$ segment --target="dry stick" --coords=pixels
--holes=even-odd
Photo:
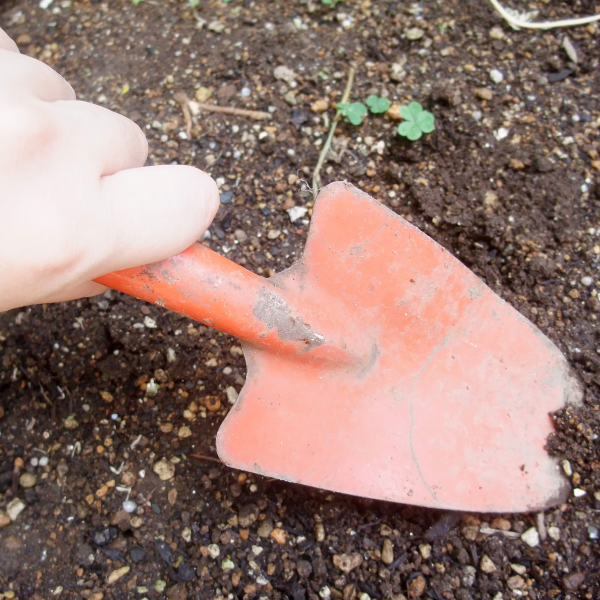
[[[173,96],[180,104],[182,109],[185,121],[186,127],[186,134],[188,139],[191,139],[192,121],[189,105],[189,100],[187,96],[183,93],[177,93]]]
[[[200,110],[204,110],[208,112],[213,112],[248,117],[257,120],[267,120],[272,118],[271,114],[267,112],[243,109],[232,107],[226,107],[201,103],[197,103]]]
[[[313,173],[312,184],[313,199],[315,199],[321,186],[320,171],[322,167],[330,148],[333,136],[338,123],[342,115],[341,111],[337,110],[336,114],[333,120],[325,143],[319,157],[317,164]],[[348,79],[346,87],[340,103],[344,103],[348,101],[352,86],[355,72],[355,68],[351,67],[348,74]]]
[[[197,454],[189,454],[188,456],[197,460],[204,460],[214,462],[222,465],[224,464],[220,459],[203,455]]]
[[[230,115],[248,117],[255,120],[268,120],[272,118],[271,114],[267,112],[243,109],[232,107],[225,107],[221,106],[194,102],[199,110],[208,112],[229,114]],[[183,92],[174,93],[174,97],[180,104],[183,111],[186,124],[186,132],[189,138],[191,133],[192,120],[190,112],[190,107],[191,101]]]

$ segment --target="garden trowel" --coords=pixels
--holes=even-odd
[[[546,438],[553,430],[550,412],[581,401],[581,389],[559,350],[530,322],[500,298],[445,249],[396,214],[347,183],[333,183],[318,195],[304,255],[288,269],[266,280],[199,244],[163,262],[101,276],[98,282],[189,317],[242,339],[248,372],[245,385],[218,432],[217,450],[224,463],[242,470],[348,494],[438,508],[483,512],[512,512],[540,510],[564,501],[571,487],[545,449]]]

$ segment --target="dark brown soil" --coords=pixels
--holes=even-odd
[[[218,178],[225,201],[205,243],[265,277],[290,265],[302,250],[309,222],[291,223],[285,209],[312,203],[300,180],[310,181],[328,126],[311,108],[316,100],[340,101],[350,64],[357,66],[352,100],[365,100],[370,93],[386,94],[394,104],[417,100],[437,116],[437,131],[418,142],[407,143],[394,134],[396,123],[387,116],[370,116],[362,126],[339,125],[332,158],[322,171],[323,183],[346,178],[379,199],[444,245],[546,333],[564,352],[586,388],[584,407],[556,415],[557,432],[548,449],[569,459],[572,483],[586,494],[542,515],[455,515],[346,497],[232,471],[214,461],[214,435],[228,408],[227,387],[241,388],[246,370],[236,340],[120,294],[58,305],[25,308],[0,315],[0,512],[18,497],[26,507],[14,522],[0,528],[0,598],[215,598],[317,600],[404,598],[596,598],[600,593],[598,530],[600,523],[600,341],[598,337],[600,232],[598,31],[595,26],[554,32],[513,31],[498,18],[487,3],[466,1],[416,5],[388,0],[345,1],[333,10],[316,1],[202,1],[196,10],[179,1],[110,2],[57,0],[45,11],[32,0],[8,0],[0,5],[0,25],[19,42],[21,51],[45,61],[71,81],[80,98],[102,104],[134,119],[149,135],[152,162],[196,164]],[[193,98],[199,87],[211,88],[219,105],[272,111],[272,121],[263,124],[244,117],[202,114],[184,140],[186,125],[177,92]],[[594,2],[586,1],[538,6],[544,17],[594,13]],[[176,460],[174,478],[162,483],[151,468],[162,457]],[[543,535],[542,518],[549,535],[532,549],[517,536],[534,525]],[[294,89],[274,77],[273,70],[282,64],[297,73]],[[360,554],[362,564],[344,574],[338,555]],[[122,512],[126,484],[134,484],[135,513]],[[578,54],[575,64],[562,47],[567,33]],[[26,471],[38,477],[34,487],[23,488],[19,480]],[[420,40],[408,40],[407,31],[417,26],[424,32]],[[485,535],[479,528],[491,525],[509,534]],[[386,538],[393,543],[393,561],[383,552]],[[130,570],[113,583],[108,577],[125,566]],[[491,82],[491,69],[501,70],[503,82]],[[156,397],[148,393],[151,379],[161,385]]]

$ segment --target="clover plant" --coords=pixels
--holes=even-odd
[[[366,104],[369,108],[370,112],[374,114],[379,114],[384,113],[388,111],[390,107],[390,103],[388,99],[372,94],[366,100]]]
[[[367,112],[367,108],[363,103],[359,102],[349,103],[348,101],[343,103],[338,103],[337,108],[343,116],[347,118],[353,125],[361,125],[364,116]]]
[[[411,102],[411,104],[400,106],[400,114],[404,120],[398,127],[397,131],[399,135],[403,136],[412,141],[420,139],[424,133],[431,133],[435,128],[435,118],[433,114],[427,111],[417,102]]]

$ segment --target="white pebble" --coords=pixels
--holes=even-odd
[[[560,530],[557,526],[552,526],[548,528],[547,532],[550,538],[556,541],[560,541]]]
[[[588,276],[585,276],[581,278],[581,282],[584,286],[588,287],[592,285],[594,281],[592,277]]]
[[[500,70],[496,69],[492,69],[489,74],[490,78],[494,83],[498,84],[502,82],[504,78],[503,74]]]
[[[495,138],[499,141],[506,138],[507,137],[509,133],[508,129],[504,127],[501,127],[496,131],[494,133]]]
[[[136,510],[137,506],[137,504],[132,500],[125,500],[122,505],[124,511],[128,513],[132,513]]]
[[[220,549],[218,545],[213,543],[207,546],[207,551],[210,557],[214,559],[218,557],[220,553]]]
[[[6,512],[11,520],[11,521],[15,521],[23,510],[27,507],[19,498],[15,498],[6,506]]]
[[[47,466],[49,462],[49,458],[47,456],[43,456],[38,459],[38,464],[40,467],[44,467]]]
[[[30,461],[30,464],[34,467],[38,466],[39,462],[37,457],[32,457]]]
[[[524,532],[521,536],[521,540],[531,547],[535,547],[539,545],[539,534],[536,528],[532,527]]]
[[[232,386],[228,386],[226,389],[226,393],[229,404],[230,404],[234,405],[238,398],[238,393],[236,389]]]
[[[574,488],[573,491],[573,495],[577,498],[585,496],[587,493],[586,491],[580,488]]]
[[[295,206],[287,210],[290,220],[292,223],[301,218],[305,216],[308,211],[306,207]]]
[[[144,325],[148,328],[156,328],[157,326],[156,321],[152,318],[148,316],[147,315],[144,319]]]
[[[240,96],[243,98],[246,98],[250,96],[251,94],[251,89],[248,87],[243,87],[240,92]]]

